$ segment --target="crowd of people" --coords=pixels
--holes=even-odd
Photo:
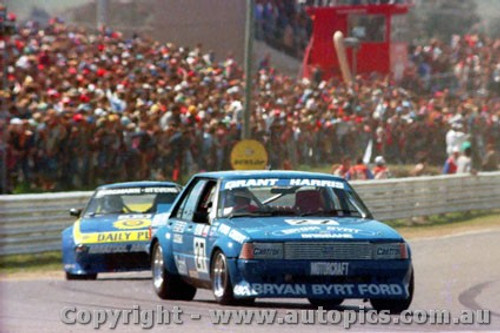
[[[191,48],[161,43],[138,36],[128,39],[116,31],[106,30],[93,35],[80,28],[71,28],[55,18],[45,29],[32,22],[20,27],[8,43],[7,90],[2,92],[6,103],[0,112],[0,128],[8,130],[0,136],[6,138],[7,168],[9,192],[21,184],[27,184],[31,189],[52,190],[91,188],[97,184],[128,180],[150,179],[179,181],[182,176],[196,171],[229,169],[229,155],[234,143],[240,139],[244,83],[242,69],[230,54],[219,62],[213,53],[205,51],[201,44]],[[381,156],[390,163],[422,163],[443,164],[448,157],[447,142],[464,137],[471,144],[473,164],[500,147],[500,99],[487,95],[463,95],[459,98],[452,96],[449,90],[438,91],[431,96],[413,93],[411,89],[404,89],[387,77],[377,76],[359,77],[355,85],[348,87],[338,79],[319,81],[291,78],[277,72],[268,64],[255,73],[251,122],[252,136],[262,142],[268,150],[270,169],[295,168],[301,164],[314,165],[354,162],[358,156],[365,155],[369,146],[372,156]]]
[[[294,57],[301,59],[308,44],[312,29],[311,22],[305,10],[305,4],[297,1],[275,0],[256,0],[254,13],[255,31],[255,39],[263,41],[274,48],[285,52]]]

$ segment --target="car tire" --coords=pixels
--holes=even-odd
[[[340,306],[344,300],[345,299],[338,298],[340,299],[324,299],[308,298],[309,302],[314,306],[321,306],[325,308],[334,308]]]
[[[65,272],[66,278],[66,280],[96,280],[97,278],[97,273],[87,274],[72,274],[68,272]]]
[[[211,271],[210,269],[212,284],[212,290],[217,303],[224,305],[235,304],[236,302],[234,297],[233,290],[227,263],[227,259],[223,252],[217,250],[214,254],[212,258],[211,265]],[[241,301],[245,301],[247,299],[242,299]]]
[[[166,270],[164,263],[163,251],[160,244],[156,243],[153,248],[151,266],[153,277],[153,287],[156,293],[161,299],[176,300],[192,300],[196,293],[197,289],[183,281],[179,276],[171,274]]]
[[[392,314],[399,314],[403,311],[408,309],[412,301],[414,290],[414,280],[413,267],[412,272],[410,279],[409,288],[409,297],[405,299],[370,299],[370,302],[373,308],[377,311],[388,310]]]

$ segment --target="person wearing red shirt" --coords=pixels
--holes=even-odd
[[[457,171],[457,162],[459,155],[460,152],[458,148],[454,148],[452,153],[448,158],[445,163],[443,169],[443,174],[455,174]]]

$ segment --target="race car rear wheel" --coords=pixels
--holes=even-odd
[[[156,243],[153,250],[152,263],[151,263],[153,278],[153,286],[156,293],[161,299],[180,300],[192,300],[196,293],[196,288],[186,283],[178,276],[170,274],[166,269],[164,262],[163,251],[159,243]]]
[[[409,297],[405,299],[370,299],[370,302],[373,308],[377,311],[388,310],[392,314],[399,314],[403,311],[408,309],[412,301],[414,290],[414,280],[413,267],[412,272],[410,279],[409,288]]]
[[[96,280],[97,276],[97,273],[89,274],[72,274],[68,272],[66,272],[66,280]]]
[[[308,298],[309,301],[312,305],[317,306],[321,306],[325,308],[329,308],[336,307],[340,305],[341,305],[344,300],[345,299],[322,299]]]
[[[215,251],[211,265],[211,270],[212,288],[216,301],[220,304],[234,304],[235,302],[232,285],[228,269],[227,259],[223,252],[219,251]]]

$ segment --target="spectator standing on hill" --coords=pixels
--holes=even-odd
[[[346,178],[346,176],[351,168],[351,162],[349,157],[343,157],[340,166],[334,165],[332,168],[332,173],[337,176],[344,178]]]
[[[364,180],[373,179],[374,177],[372,173],[368,167],[364,164],[363,160],[360,156],[356,161],[356,165],[353,166],[346,175],[346,179],[349,180]]]
[[[460,151],[458,148],[454,147],[451,156],[449,156],[444,165],[443,170],[443,174],[455,174],[457,171],[457,161],[460,156]]]
[[[463,131],[463,125],[459,122],[453,122],[450,129],[446,134],[446,149],[449,156],[453,154],[454,149],[460,150],[463,143],[467,140],[469,136]]]
[[[482,163],[482,170],[485,171],[498,171],[499,159],[497,152],[495,150],[494,144],[491,143],[487,145],[487,151]]]
[[[375,162],[376,166],[373,170],[374,179],[386,179],[391,177],[391,174],[389,169],[386,164],[385,160],[382,156],[378,156],[375,158]]]
[[[458,158],[457,163],[457,174],[470,173],[474,172],[473,171],[472,164],[472,151],[471,146],[469,142],[465,142],[462,147],[463,151],[463,154]]]

